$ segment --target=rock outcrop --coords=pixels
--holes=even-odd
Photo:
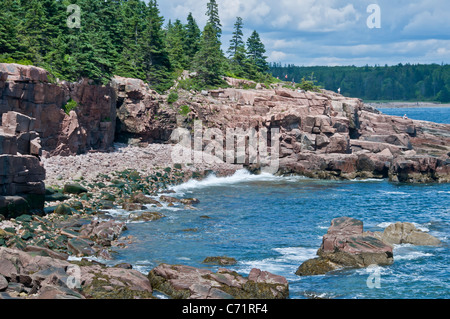
[[[420,230],[416,228],[414,224],[406,222],[402,223],[398,222],[388,226],[383,232],[376,232],[372,233],[373,236],[378,238],[384,242],[391,245],[397,244],[409,244],[421,246],[436,246],[441,244],[440,240],[426,232]]]
[[[209,128],[218,128],[225,137],[227,129],[259,130],[276,128],[280,130],[279,174],[298,174],[316,178],[337,179],[372,178],[389,178],[393,181],[406,182],[450,182],[450,125],[418,121],[385,115],[366,105],[359,99],[349,98],[323,89],[320,93],[295,91],[277,86],[268,89],[256,84],[227,79],[232,88],[199,92],[178,90],[179,100],[169,105],[165,97],[159,96],[139,81],[115,77],[113,85],[119,93],[119,116],[122,133],[130,133],[141,142],[166,141],[175,128],[181,127],[193,132],[195,119],[202,122],[204,132]],[[251,170],[258,171],[260,164],[252,165],[248,158],[245,162]],[[203,147],[208,145],[204,140]]]
[[[234,272],[223,268],[219,269],[216,274],[206,269],[201,269],[189,266],[161,264],[150,272],[148,277],[152,285],[153,289],[160,291],[176,299],[280,299],[286,299],[289,295],[289,286],[287,281],[284,277],[272,274],[268,272],[257,269],[252,269],[247,279]]]
[[[36,119],[34,129],[40,136],[43,150],[51,155],[74,155],[84,153],[91,150],[109,150],[114,140],[116,120],[116,94],[114,89],[109,86],[92,85],[88,80],[83,80],[77,83],[58,82],[52,84],[49,73],[44,69],[32,66],[26,66],[15,64],[0,64],[0,115],[12,110]],[[71,99],[78,106],[66,114],[64,108]]]
[[[303,276],[324,274],[331,271],[342,268],[363,268],[372,265],[389,265],[393,263],[393,251],[392,247],[371,235],[363,232],[363,222],[352,218],[344,217],[333,219],[326,235],[324,235],[322,244],[317,253],[319,257],[305,262],[298,268],[296,275]]]
[[[148,279],[138,271],[121,267],[107,267],[101,264],[84,261],[77,263],[70,263],[65,256],[46,256],[41,248],[26,252],[14,249],[0,247],[0,299],[20,298],[25,299],[118,299],[152,298],[152,288]]]
[[[41,141],[39,135],[35,130],[35,119],[16,112],[10,111],[2,114],[2,124],[0,128],[0,213],[6,218],[13,218],[34,210],[38,212],[42,212],[44,207],[45,191],[45,170],[42,165],[39,158],[41,154]]]
[[[225,89],[197,92],[178,89],[176,102],[166,96],[158,94],[141,80],[115,77],[108,86],[92,85],[87,79],[76,83],[57,82],[50,84],[48,71],[39,68],[14,64],[0,64],[0,114],[13,111],[35,118],[35,131],[39,133],[43,150],[51,155],[69,155],[85,153],[91,150],[109,150],[114,140],[136,144],[162,142],[171,142],[172,133],[177,128],[186,128],[193,133],[195,120],[202,121],[203,129],[212,128],[219,129],[225,137],[227,129],[260,130],[280,129],[279,174],[296,174],[325,179],[386,178],[396,182],[450,182],[450,125],[418,121],[385,115],[366,105],[360,99],[348,98],[330,91],[311,92],[295,91],[275,84],[271,87],[248,81],[226,79],[231,87]],[[247,159],[243,162],[253,171],[258,171],[263,163],[250,161],[247,150]],[[78,106],[67,114],[62,109],[70,101]],[[227,161],[224,153],[220,160]],[[203,147],[209,146],[204,140]]]

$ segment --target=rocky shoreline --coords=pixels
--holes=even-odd
[[[280,130],[280,176],[293,174],[324,179],[385,178],[395,182],[450,182],[450,126],[386,116],[356,99],[349,99],[331,92],[299,92],[278,85],[268,88],[256,83],[245,83],[250,89],[243,89],[242,80],[228,79],[230,88],[198,92],[180,90],[178,101],[169,103],[166,96],[158,94],[140,80],[115,77],[108,86],[96,86],[86,79],[78,83],[50,82],[46,69],[14,64],[0,64],[0,113],[3,117],[0,132],[0,299],[59,299],[154,298],[153,289],[158,290],[173,298],[289,298],[289,286],[285,278],[254,268],[247,278],[221,267],[216,273],[180,265],[159,265],[147,275],[140,273],[127,263],[110,267],[86,258],[94,256],[104,260],[114,260],[114,252],[125,247],[135,239],[122,236],[128,220],[151,222],[165,217],[160,212],[152,212],[152,207],[177,206],[192,209],[199,201],[194,198],[177,198],[170,196],[169,186],[204,177],[213,172],[217,175],[230,175],[244,167],[257,173],[262,167],[247,161],[243,164],[228,164],[205,152],[200,155],[205,160],[199,164],[174,163],[171,156],[174,149],[172,133],[178,126],[192,132],[194,121],[203,121],[204,130],[213,128],[223,131],[231,128]],[[388,238],[409,241],[422,236],[406,225],[396,227],[402,234],[362,234],[362,221],[334,220],[319,252],[319,264],[325,272],[342,267],[367,266],[368,260],[382,264],[390,264],[392,257]],[[112,209],[121,209],[127,218],[121,219],[111,215]],[[225,260],[224,256],[210,256],[212,260]],[[77,105],[74,109],[66,110],[68,102]],[[348,225],[340,230],[339,225]]]

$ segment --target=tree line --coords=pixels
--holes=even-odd
[[[156,90],[162,92],[170,88],[183,69],[198,73],[192,84],[198,88],[218,86],[224,84],[223,76],[234,76],[262,82],[272,79],[265,54],[265,48],[256,30],[245,42],[243,36],[243,19],[237,16],[232,39],[227,54],[223,53],[221,40],[222,30],[217,1],[209,0],[205,14],[209,17],[206,25],[202,31],[191,13],[187,16],[185,24],[180,20],[166,22],[160,13],[156,0],[143,1],[139,0],[0,0],[2,7],[0,14],[0,62],[11,62],[36,65],[47,69],[55,78],[71,81],[88,78],[98,83],[106,84],[115,75],[141,79],[147,82]],[[69,5],[77,5],[81,10],[79,27],[68,27],[68,18],[71,12],[67,10]]]
[[[283,66],[279,63],[270,63],[270,70],[272,75],[286,81],[293,81],[300,82],[303,78],[316,84],[325,89],[336,91],[340,88],[343,95],[371,101],[389,100],[402,101],[435,101],[445,103],[450,102],[450,65],[428,64],[400,64],[393,66],[367,66],[362,67],[348,66],[329,67],[325,66],[305,67],[290,65]]]

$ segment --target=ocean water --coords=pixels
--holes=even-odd
[[[406,114],[408,118],[416,120],[421,120],[445,124],[450,124],[450,108],[446,107],[441,107],[423,108],[417,107],[419,108],[381,108],[378,110],[385,114],[390,115],[403,117]]]
[[[166,217],[157,221],[141,223],[129,223],[125,236],[132,235],[136,239],[125,249],[119,250],[113,263],[128,262],[145,274],[161,263],[188,265],[215,270],[219,267],[201,264],[207,256],[227,256],[235,258],[239,263],[228,268],[247,276],[253,267],[287,277],[290,287],[290,299],[301,299],[312,297],[347,299],[433,299],[450,297],[450,250],[449,246],[450,224],[450,184],[435,184],[415,185],[392,183],[384,180],[324,181],[295,176],[281,177],[265,174],[254,176],[245,171],[238,171],[234,176],[220,178],[212,175],[202,181],[191,181],[173,188],[176,193],[168,195],[183,198],[197,197],[201,202],[191,211],[181,206],[156,208],[148,207],[150,211],[161,211]],[[419,228],[437,237],[443,242],[439,247],[424,247],[408,245],[397,245],[394,249],[394,265],[372,269],[346,269],[320,276],[299,277],[294,274],[297,269],[306,259],[314,258],[332,219],[342,216],[354,217],[363,221],[365,230],[381,231],[391,223],[399,222],[413,222]],[[368,283],[374,274],[379,278],[379,286],[374,287]],[[126,218],[127,214],[117,209],[114,214]]]

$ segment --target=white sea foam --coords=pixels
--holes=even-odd
[[[218,186],[226,186],[241,183],[247,182],[262,181],[283,181],[294,182],[300,180],[304,180],[308,178],[300,176],[286,176],[288,177],[277,176],[267,173],[262,173],[258,175],[251,174],[250,172],[244,169],[236,171],[232,176],[222,177],[218,177],[212,174],[202,180],[196,180],[192,179],[185,183],[177,186],[172,187],[171,189],[178,193],[183,192],[190,191],[195,189]]]
[[[384,179],[368,178],[366,179],[353,179],[350,181],[355,182],[383,182],[384,180]]]
[[[434,255],[430,253],[428,253],[417,251],[411,251],[407,253],[394,255],[394,259],[395,261],[402,260],[413,260],[422,258],[426,257],[430,257]]]
[[[239,272],[246,273],[250,273],[251,269],[255,268],[270,272],[274,274],[282,274],[289,280],[298,280],[298,278],[295,274],[296,269],[300,266],[303,261],[316,257],[317,249],[313,248],[295,247],[287,247],[285,248],[277,248],[272,249],[281,255],[277,257],[254,260],[240,261],[238,264]]]

